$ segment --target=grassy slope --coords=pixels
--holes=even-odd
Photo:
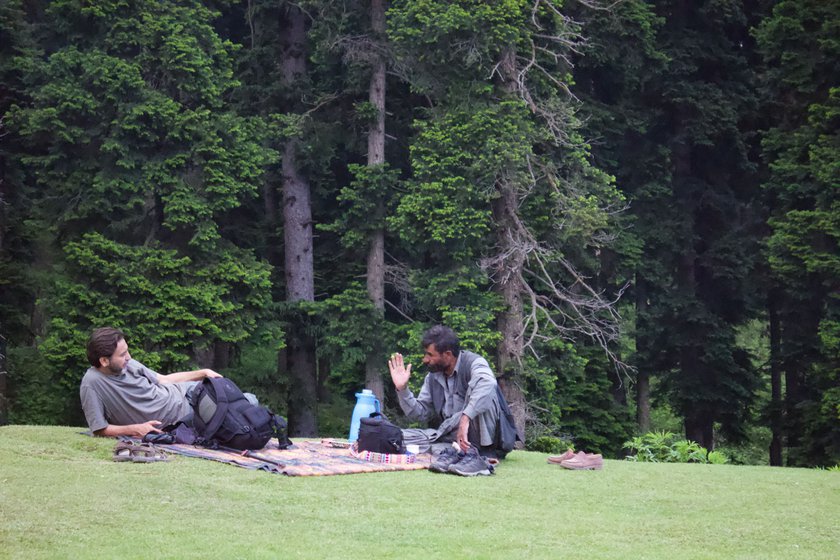
[[[546,463],[544,454],[513,452],[493,477],[463,478],[423,471],[293,479],[197,459],[177,458],[168,463],[140,464],[111,462],[112,441],[80,435],[77,428],[0,426],[0,558],[558,558],[728,558],[840,559],[840,474],[827,471],[762,467],[642,464],[607,460],[604,471],[570,472]]]

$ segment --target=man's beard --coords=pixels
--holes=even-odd
[[[437,363],[433,362],[434,363],[430,363],[427,367],[430,372],[437,373],[444,373],[446,368],[445,369],[445,364],[438,362]]]
[[[118,368],[113,365],[109,363],[108,368],[109,372],[114,375],[118,375],[124,372],[124,368]]]

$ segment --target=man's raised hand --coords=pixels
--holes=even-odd
[[[411,364],[405,365],[402,354],[396,353],[391,356],[388,362],[389,369],[391,377],[397,391],[403,391],[407,385],[411,370]]]

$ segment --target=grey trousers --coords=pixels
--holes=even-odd
[[[477,447],[489,447],[495,444],[496,429],[501,415],[501,407],[495,394],[490,409],[476,416],[470,423],[468,434],[468,438],[471,444]],[[436,452],[443,448],[450,446],[457,438],[457,421],[454,428],[444,432],[431,428],[426,429],[416,428],[402,429],[405,445],[415,444],[419,446],[419,451],[423,453],[431,451]],[[460,417],[460,413],[456,416]]]

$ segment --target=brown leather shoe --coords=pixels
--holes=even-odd
[[[573,458],[575,454],[574,450],[570,448],[562,454],[558,456],[548,456],[547,462],[554,464],[559,464],[563,461]]]
[[[599,470],[603,468],[603,459],[601,454],[585,454],[583,455],[577,455],[570,459],[564,461],[559,464],[564,468],[574,470]]]

